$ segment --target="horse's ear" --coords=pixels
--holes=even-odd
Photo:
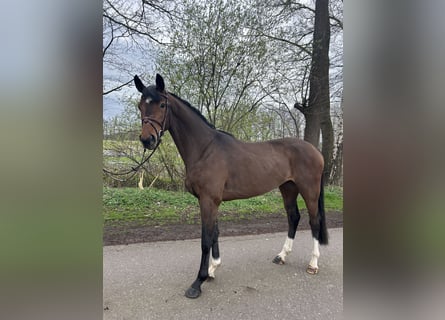
[[[136,74],[134,77],[134,82],[136,87],[138,91],[142,93],[144,88],[145,88],[145,87],[142,82]]]
[[[163,92],[165,89],[165,85],[164,80],[161,75],[157,74],[156,75],[156,86],[157,90]]]

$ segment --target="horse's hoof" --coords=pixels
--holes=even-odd
[[[313,275],[319,274],[318,273],[318,268],[315,268],[309,265],[306,270],[307,273]]]
[[[199,297],[201,293],[201,290],[193,288],[194,287],[190,287],[185,293],[185,296],[189,298],[194,299]]]
[[[272,262],[276,264],[277,264],[281,265],[285,263],[284,261],[280,256],[276,256],[273,260]]]

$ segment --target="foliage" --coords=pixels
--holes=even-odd
[[[162,47],[157,62],[158,68],[170,82],[170,90],[187,99],[205,115],[217,128],[237,134],[236,130],[243,119],[256,109],[268,93],[261,89],[261,81],[268,77],[269,72],[266,42],[262,39],[254,36],[245,23],[253,19],[250,9],[238,1],[231,0],[226,1],[214,0],[205,2],[187,1],[182,2],[182,19],[172,26],[169,46]]]
[[[144,164],[139,170],[140,172],[144,171],[145,175],[144,186],[147,186],[154,182],[152,186],[172,190],[179,190],[182,188],[185,175],[183,162],[169,133],[167,133],[162,137],[162,142],[158,149],[153,154],[149,161]],[[142,146],[139,141],[131,140],[104,140],[103,146],[104,152],[104,166],[108,171],[115,172],[125,172],[141,163],[145,156],[147,156],[152,152],[147,150],[145,154]],[[104,184],[109,187],[133,187],[138,183],[139,175],[134,175],[131,179],[126,180],[131,174],[120,177],[116,180],[112,175],[104,174]]]

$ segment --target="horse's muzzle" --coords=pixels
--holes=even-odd
[[[150,135],[148,138],[144,138],[141,136],[139,137],[142,144],[143,144],[144,148],[151,150],[155,149],[155,148],[157,144],[157,139],[154,135]]]

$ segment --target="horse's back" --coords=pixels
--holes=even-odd
[[[287,137],[285,138],[277,139],[255,143],[248,143],[244,145],[244,148],[255,150],[260,154],[267,150],[273,156],[289,161],[291,167],[308,166],[313,166],[319,169],[323,167],[324,163],[323,157],[318,149],[308,142],[295,137]]]
[[[284,139],[271,140],[270,143],[280,146],[284,149],[290,152],[285,154],[290,157],[289,158],[299,162],[310,162],[319,167],[323,167],[324,163],[323,157],[319,150],[310,143],[306,141],[296,138],[282,138]]]

